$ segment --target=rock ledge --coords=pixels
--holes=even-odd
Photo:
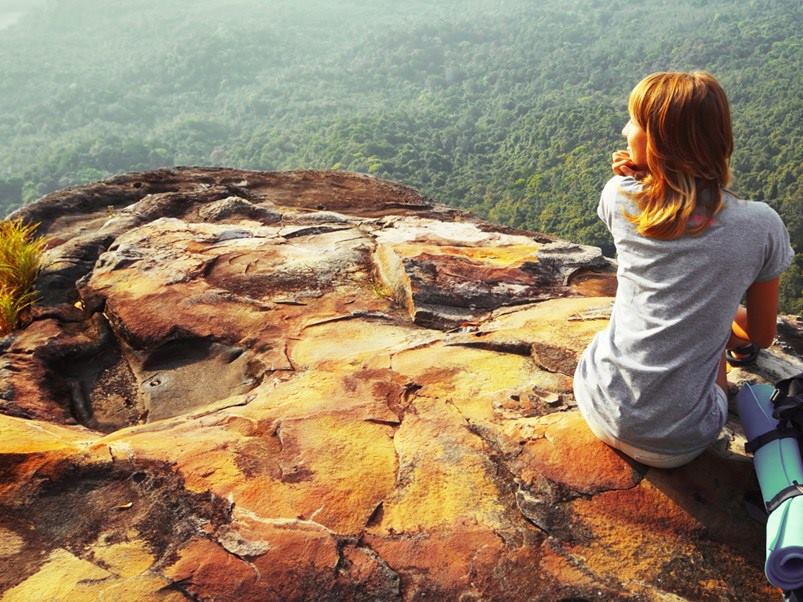
[[[660,472],[633,463],[593,438],[574,408],[570,381],[578,355],[606,321],[615,284],[612,265],[596,249],[495,225],[425,199],[406,187],[355,174],[324,172],[263,173],[224,169],[186,168],[128,175],[50,195],[16,214],[39,223],[50,244],[40,285],[44,298],[28,325],[0,345],[0,475],[0,555],[8,568],[0,574],[3,600],[60,599],[175,600],[598,600],[765,600],[775,594],[763,577],[764,528],[748,519],[740,500],[755,485],[751,464],[723,454],[731,440],[682,469]],[[782,372],[800,358],[777,349],[763,359]],[[790,341],[801,332],[790,319]]]

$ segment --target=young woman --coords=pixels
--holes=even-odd
[[[723,350],[770,346],[775,334],[779,275],[793,260],[788,233],[776,212],[764,203],[739,200],[723,187],[728,184],[733,143],[729,105],[723,89],[711,74],[670,72],[650,74],[635,87],[628,98],[630,119],[622,132],[628,141],[627,149],[613,153],[612,168],[615,175],[603,189],[597,213],[612,233],[618,256],[618,288],[609,326],[595,337],[582,356],[575,374],[574,389],[579,409],[597,437],[642,463],[657,467],[675,467],[689,462],[715,440],[728,415]],[[739,307],[744,296],[747,307]]]

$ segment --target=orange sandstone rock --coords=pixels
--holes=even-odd
[[[753,485],[751,465],[708,453],[682,469],[661,472],[635,464],[595,439],[574,408],[571,379],[575,362],[593,335],[607,323],[615,280],[612,267],[598,250],[494,225],[426,200],[408,188],[356,174],[310,172],[268,173],[218,169],[177,169],[130,175],[51,195],[19,211],[20,217],[40,223],[51,244],[40,282],[42,301],[28,326],[0,344],[0,588],[4,600],[469,600],[765,600],[773,594],[762,574],[764,529],[748,520],[739,500]]]

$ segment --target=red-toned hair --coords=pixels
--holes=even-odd
[[[643,180],[642,192],[635,196],[641,213],[627,216],[642,235],[662,239],[674,239],[686,234],[700,234],[709,224],[711,219],[722,207],[722,190],[730,181],[730,160],[733,150],[733,139],[729,104],[724,90],[711,74],[699,72],[664,72],[651,74],[638,83],[630,95],[628,105],[630,116],[645,132],[647,175]],[[689,221],[695,213],[703,219]]]

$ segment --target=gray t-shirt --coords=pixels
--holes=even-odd
[[[618,288],[608,328],[597,334],[581,358],[574,377],[575,396],[583,414],[610,435],[636,447],[659,453],[680,454],[702,449],[716,438],[725,418],[717,406],[716,375],[735,312],[747,288],[755,282],[772,279],[788,268],[793,256],[788,234],[778,214],[765,203],[740,200],[724,192],[724,206],[702,234],[665,241],[639,235],[623,213],[638,214],[637,206],[626,193],[639,190],[641,184],[632,178],[617,176],[606,183],[597,212],[612,233],[618,256]]]

